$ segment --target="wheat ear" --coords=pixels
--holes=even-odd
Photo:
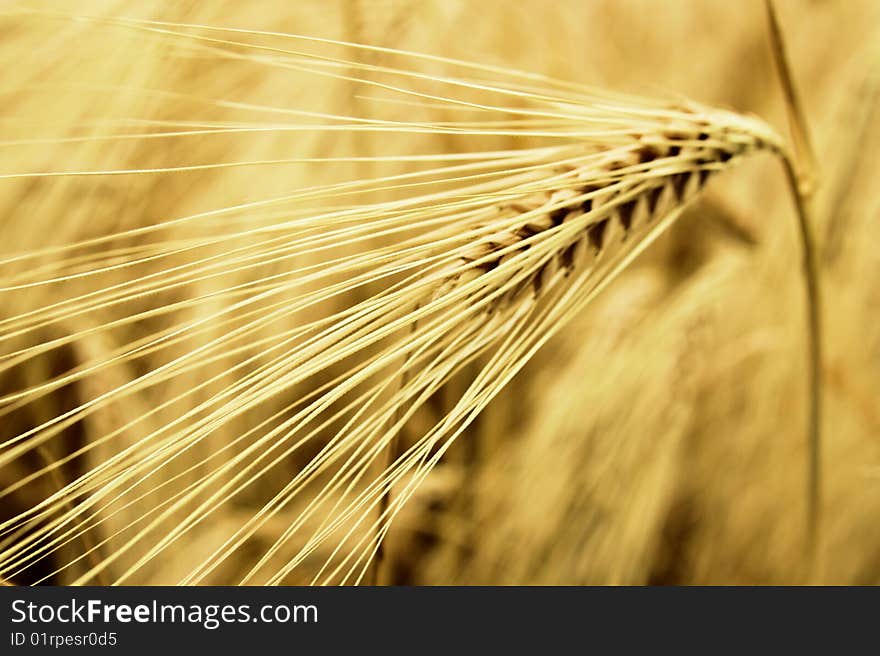
[[[267,129],[356,130],[380,135],[394,131],[492,138],[503,136],[549,140],[549,145],[518,150],[414,155],[409,161],[440,166],[363,181],[330,185],[5,259],[1,294],[79,282],[87,288],[64,293],[54,303],[0,320],[7,352],[0,367],[8,371],[96,333],[126,330],[140,321],[167,321],[61,376],[3,396],[2,416],[119,364],[159,361],[130,382],[3,442],[2,466],[59,437],[73,423],[183,376],[199,381],[65,458],[112,448],[93,468],[25,512],[0,524],[0,574],[11,579],[126,509],[133,518],[92,547],[117,541],[72,581],[84,584],[109,571],[117,583],[127,582],[243,492],[250,490],[309,446],[317,453],[278,488],[179,582],[202,583],[276,515],[289,518],[285,529],[239,581],[281,583],[319,557],[312,583],[360,583],[395,516],[454,441],[540,347],[601,291],[670,225],[713,176],[748,154],[764,151],[788,159],[779,138],[759,120],[694,104],[651,101],[509,71],[434,58],[467,71],[459,77],[425,74],[232,40],[245,31],[128,20],[114,22],[161,39],[184,40],[205,55],[361,84],[427,108],[436,103],[468,114],[461,121],[394,121],[321,114],[322,125],[273,125]],[[482,365],[468,388],[448,412],[374,476],[404,425],[452,376],[477,360]],[[221,163],[171,168],[12,172],[6,178],[151,174],[226,166]],[[43,330],[105,311],[114,319],[45,341]],[[404,198],[346,205],[345,198],[366,193],[404,193]],[[342,308],[333,305],[343,296],[371,285],[383,287]],[[317,114],[270,107],[246,107],[251,111],[314,119]],[[248,428],[225,443],[223,431],[239,420]],[[156,492],[163,497],[143,512],[132,512]],[[30,475],[28,480],[50,475],[65,459]],[[162,305],[160,295],[173,293],[184,299]],[[204,133],[241,129],[205,124]],[[184,460],[208,444],[207,456]],[[206,309],[192,319],[175,313]],[[271,35],[303,43],[303,36]],[[219,37],[189,31],[215,30]],[[246,282],[228,282],[233,272]],[[11,495],[22,482],[0,492]]]

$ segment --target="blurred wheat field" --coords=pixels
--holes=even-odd
[[[394,268],[397,238],[427,253],[407,215],[413,197],[487,182],[524,151],[537,169],[583,125],[545,109],[543,94],[573,97],[578,85],[651,97],[687,99],[763,119],[787,136],[783,97],[773,70],[762,3],[715,0],[484,0],[381,0],[212,2],[15,0],[0,6],[0,204],[1,208],[0,361],[0,576],[15,583],[367,583],[371,561],[378,563],[377,581],[389,584],[671,584],[878,583],[880,543],[880,326],[879,188],[880,4],[872,0],[779,0],[777,6],[820,167],[813,208],[824,294],[822,567],[811,573],[804,548],[807,455],[805,334],[799,246],[784,174],[775,158],[759,154],[716,176],[661,237],[517,371],[498,364],[499,387],[481,388],[442,440],[419,452],[422,438],[454,414],[495,361],[479,340],[509,334],[503,312],[480,318],[475,332],[437,332],[437,356],[423,370],[417,341],[433,324],[421,301],[391,308],[420,318],[410,330],[388,311],[387,334],[300,379],[284,378],[283,357],[321,363],[329,350],[309,350],[305,329],[369,304],[409,273]],[[329,450],[337,437],[362,428],[388,437],[337,486]],[[280,440],[291,407],[326,393],[328,419],[294,450]],[[383,497],[378,486],[393,448],[420,454]],[[366,502],[394,511],[378,548],[372,524],[377,509]],[[368,252],[389,272],[352,282]],[[318,213],[348,238],[335,242],[309,223]],[[466,212],[477,191],[432,201]],[[446,219],[425,204],[424,215],[445,239]],[[420,400],[400,411],[394,401],[419,384]],[[118,304],[89,293],[135,289]],[[376,360],[381,388],[357,377]],[[350,396],[331,396],[351,380]]]

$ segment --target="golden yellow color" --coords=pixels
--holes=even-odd
[[[10,583],[247,584],[737,584],[880,583],[880,476],[880,233],[880,109],[880,5],[872,0],[778,0],[776,8],[817,161],[810,209],[823,297],[822,517],[814,559],[807,544],[809,372],[801,242],[783,162],[792,160],[784,94],[772,61],[764,2],[713,0],[483,0],[216,1],[13,0],[0,8],[0,576]]]

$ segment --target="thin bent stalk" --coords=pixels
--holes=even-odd
[[[778,74],[784,97],[798,167],[797,188],[800,193],[808,197],[815,191],[817,164],[801,100],[795,84],[782,32],[775,9],[773,0],[765,0],[768,27],[774,64]]]
[[[806,200],[801,192],[800,179],[790,159],[783,158],[784,169],[795,207],[803,256],[803,270],[807,310],[809,378],[808,442],[807,523],[808,567],[815,573],[820,555],[822,496],[822,438],[821,431],[822,409],[822,352],[821,295],[815,243]]]
[[[796,160],[784,155],[782,159],[788,184],[795,207],[803,257],[803,269],[807,308],[809,379],[807,508],[807,540],[809,573],[814,576],[820,555],[822,490],[822,440],[821,431],[822,409],[822,358],[821,295],[817,254],[809,206],[817,181],[817,165],[801,100],[795,84],[782,32],[775,9],[773,0],[765,0],[765,5],[772,55],[783,92]]]

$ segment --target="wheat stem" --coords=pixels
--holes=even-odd
[[[821,555],[822,469],[822,322],[821,285],[810,208],[810,200],[816,188],[818,168],[801,99],[794,81],[794,77],[773,0],[765,0],[765,6],[772,54],[784,96],[795,156],[794,161],[790,156],[782,155],[787,182],[795,207],[802,250],[802,263],[806,297],[809,379],[808,422],[807,531],[808,567],[811,576],[815,576]]]
[[[818,168],[801,99],[796,87],[783,36],[773,0],[765,0],[765,4],[771,48],[774,63],[783,91],[790,129],[797,162],[799,193],[807,197],[811,196],[815,189]]]
[[[821,563],[822,475],[822,435],[821,431],[822,413],[822,311],[820,283],[816,249],[807,201],[799,184],[800,179],[794,165],[788,157],[782,157],[787,181],[795,207],[802,250],[802,261],[806,300],[807,324],[807,359],[809,367],[808,431],[807,436],[808,455],[807,498],[807,533],[808,565],[811,575],[815,575]]]

